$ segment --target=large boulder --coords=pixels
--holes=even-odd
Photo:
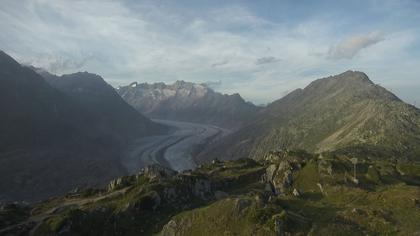
[[[293,168],[289,161],[285,160],[277,164],[271,164],[266,170],[265,176],[263,178],[265,182],[270,184],[272,188],[272,189],[276,195],[283,194],[284,194],[291,191],[288,190],[292,187],[293,179]]]
[[[191,197],[195,197],[199,198],[203,200],[207,200],[214,199],[215,183],[212,182],[208,177],[201,175],[179,174],[175,177],[177,184],[177,190],[180,194],[179,195],[183,198],[187,198],[187,196]]]
[[[113,191],[127,187],[132,183],[134,179],[133,176],[124,176],[113,180],[108,184],[107,189],[109,191]]]
[[[177,174],[177,172],[168,168],[158,165],[148,165],[150,166],[146,166],[143,171],[144,176],[148,178],[151,181],[157,181],[171,177]]]
[[[263,176],[263,182],[267,183],[270,186],[273,193],[277,195],[281,194],[292,193],[293,173],[301,168],[300,159],[302,159],[293,152],[287,150],[281,151],[271,152],[266,155],[263,160],[268,163],[268,167],[266,168],[266,172]],[[265,189],[270,189],[269,187]]]

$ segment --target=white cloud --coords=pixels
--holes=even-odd
[[[386,76],[403,74],[405,78],[415,79],[420,72],[416,69],[409,70],[413,56],[407,52],[407,47],[418,41],[419,32],[408,32],[404,34],[374,26],[362,30],[356,29],[343,30],[342,21],[338,22],[330,18],[323,12],[322,16],[291,22],[278,21],[274,22],[260,16],[245,6],[233,5],[212,6],[209,10],[184,8],[174,8],[168,5],[142,1],[137,2],[86,0],[71,1],[59,0],[3,0],[0,6],[0,44],[2,49],[22,62],[29,62],[37,66],[44,67],[57,73],[69,73],[73,70],[85,70],[102,75],[107,81],[114,85],[128,84],[133,81],[146,82],[172,82],[179,79],[196,82],[213,81],[223,81],[218,89],[227,92],[239,92],[245,98],[259,103],[263,103],[279,98],[286,92],[305,85],[313,79],[351,69],[362,69],[379,82]],[[386,41],[380,33],[371,33],[355,36],[354,32],[370,32],[376,29],[382,29],[386,34]],[[353,35],[332,46],[342,35]],[[329,60],[339,58],[353,58],[353,60]],[[329,51],[328,58],[324,55]]]
[[[89,55],[80,55],[75,58],[73,56],[69,56],[54,54],[47,54],[40,54],[35,58],[24,58],[20,60],[22,64],[31,65],[41,68],[45,69],[52,73],[72,73],[76,71],[82,70],[89,63],[97,59],[91,54]]]
[[[343,40],[336,45],[330,48],[328,54],[328,58],[333,59],[351,59],[361,50],[365,48],[375,44],[385,39],[381,33],[377,32],[372,32],[367,34],[361,35],[352,36]]]

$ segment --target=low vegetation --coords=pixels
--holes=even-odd
[[[3,207],[0,216],[4,219],[11,219],[6,223],[1,222],[2,234],[14,234],[32,232],[36,235],[72,234],[83,235],[271,235],[367,235],[412,235],[420,232],[420,163],[395,161],[391,159],[381,160],[361,156],[355,157],[333,152],[327,152],[320,154],[310,154],[303,151],[286,151],[269,152],[258,162],[248,159],[222,162],[216,160],[195,170],[176,173],[159,166],[149,167],[137,175],[124,177],[112,181],[107,189],[97,190],[89,189],[72,193],[31,206],[22,206],[18,205]],[[356,162],[350,158],[358,158]]]

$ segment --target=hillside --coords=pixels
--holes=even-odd
[[[245,102],[239,94],[227,95],[216,92],[204,84],[196,84],[182,81],[178,81],[171,85],[167,85],[163,83],[147,84],[149,83],[132,83],[127,86],[120,87],[116,90],[126,102],[142,113],[152,118],[212,124],[223,127],[236,128],[251,120],[260,109],[260,108],[248,102]]]
[[[210,160],[212,156],[222,156],[226,158],[250,157],[257,158],[270,150],[285,148],[298,148],[313,152],[343,149],[343,151],[369,153],[373,156],[384,156],[413,159],[418,159],[420,150],[420,110],[402,101],[390,92],[369,80],[366,74],[359,72],[348,71],[338,75],[316,80],[303,89],[295,90],[283,98],[272,103],[259,113],[259,117],[252,123],[222,140],[217,144],[208,148],[207,153],[197,158]]]
[[[284,150],[269,153],[258,162],[250,159],[224,162],[217,161],[200,167],[196,170],[177,174],[162,167],[156,166],[147,167],[137,175],[122,177],[110,182],[106,189],[85,189],[32,205],[4,204],[0,211],[0,234],[13,235],[31,232],[35,235],[196,235],[393,235],[416,235],[420,230],[420,164],[412,162],[396,162],[385,160],[369,160],[363,156],[357,156],[359,160],[354,177],[354,166],[348,156],[335,153],[310,154],[303,151]]]
[[[165,131],[166,127],[154,123],[134,109],[121,98],[116,91],[99,76],[88,72],[81,72],[59,76],[53,75],[45,71],[37,69],[37,72],[53,87],[70,97],[81,106],[97,116],[96,125],[101,128],[103,132],[107,132],[125,141],[141,137],[162,133]]]
[[[31,201],[43,199],[47,197],[66,192],[74,188],[82,186],[96,186],[116,177],[126,173],[120,162],[121,149],[123,144],[121,137],[126,135],[115,128],[115,132],[109,128],[116,125],[114,121],[105,119],[105,114],[89,108],[89,104],[95,104],[86,101],[84,107],[77,99],[52,87],[40,76],[31,69],[21,65],[12,58],[3,52],[0,52],[0,107],[1,111],[0,122],[0,200],[24,200]],[[137,121],[149,121],[144,118]],[[117,95],[112,95],[118,99]]]

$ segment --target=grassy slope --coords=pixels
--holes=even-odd
[[[305,162],[302,168],[294,174],[293,188],[299,189],[301,196],[284,195],[272,197],[263,207],[257,207],[256,200],[248,195],[241,195],[218,201],[208,206],[181,213],[173,217],[171,222],[166,227],[162,234],[166,236],[168,232],[176,232],[180,235],[275,235],[274,226],[274,218],[285,215],[285,231],[298,235],[305,235],[309,233],[313,235],[360,235],[364,234],[377,235],[411,235],[420,232],[420,206],[418,202],[420,195],[420,163],[402,164],[397,164],[386,161],[365,161],[358,165],[357,177],[359,181],[358,186],[351,182],[352,165],[345,157],[336,158],[312,159]],[[239,213],[236,211],[238,199],[252,202]],[[403,169],[407,172],[403,176],[398,169]],[[329,165],[332,171],[330,175],[326,169]],[[318,182],[322,185],[323,192],[319,189]],[[311,223],[307,223],[304,219],[310,219]],[[372,177],[374,172],[377,178]]]
[[[346,155],[333,153],[324,153],[320,156],[306,154],[302,152],[290,152],[285,155],[276,153],[259,163],[249,160],[230,161],[205,165],[194,171],[155,182],[142,175],[125,177],[124,184],[113,190],[89,190],[53,199],[38,204],[30,209],[9,210],[0,214],[14,216],[15,222],[10,223],[22,222],[29,230],[33,229],[36,235],[55,234],[59,232],[67,232],[79,235],[147,235],[153,234],[170,235],[276,235],[276,224],[282,231],[297,235],[366,235],[412,235],[420,231],[420,163],[382,160],[371,160],[360,158],[357,167],[357,178],[360,183],[356,184],[352,181],[353,166]],[[261,181],[267,167],[274,165],[281,165],[286,160],[293,162],[293,176],[290,188],[285,194],[277,195],[267,192],[266,185]],[[208,179],[211,191],[202,189],[203,193],[194,194],[194,186],[200,185]],[[225,191],[220,198],[215,198],[215,190]],[[293,189],[299,190],[300,196],[291,195]],[[16,233],[17,228],[12,226],[8,232]],[[159,195],[159,204],[155,195]],[[284,174],[278,173],[280,177]]]

